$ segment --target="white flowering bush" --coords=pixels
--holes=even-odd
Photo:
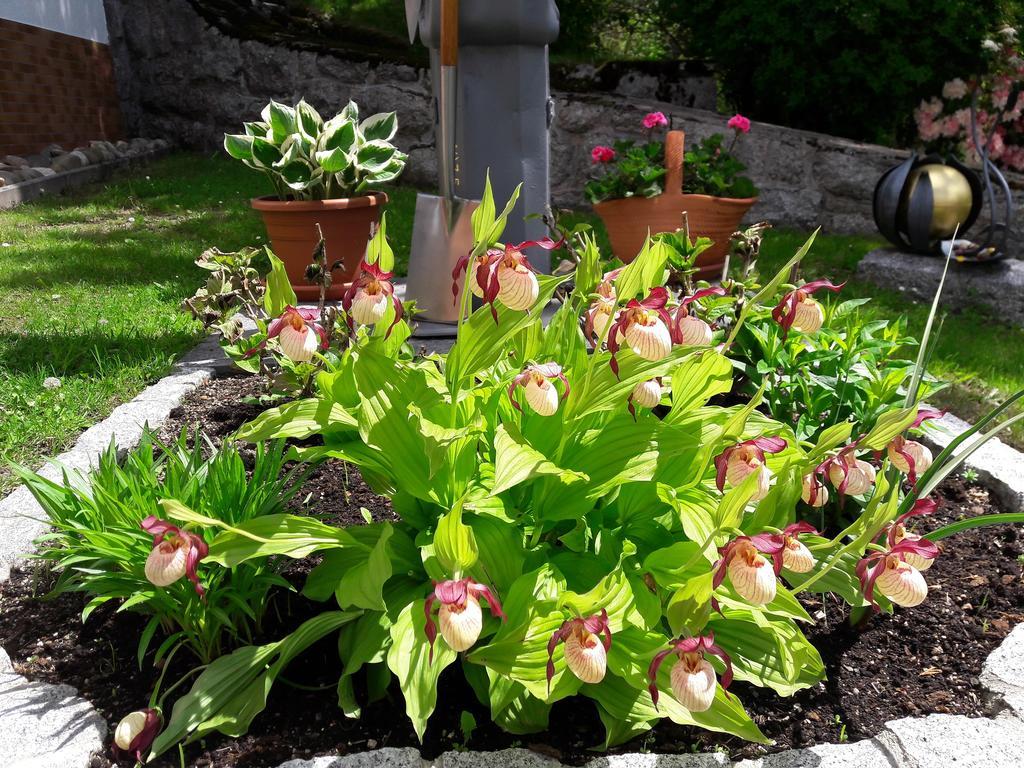
[[[982,41],[988,67],[986,72],[963,78],[955,78],[945,83],[939,96],[923,100],[914,112],[918,137],[928,150],[944,154],[951,153],[975,163],[980,161],[978,148],[971,126],[971,103],[975,100],[978,129],[978,141],[995,163],[1010,170],[1024,171],[1024,102],[1018,96],[1024,83],[1024,58],[1021,53],[1016,30],[1006,25],[993,38]]]

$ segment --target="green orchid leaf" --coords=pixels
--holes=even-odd
[[[479,559],[479,551],[473,529],[462,521],[462,506],[460,504],[440,518],[433,538],[434,553],[445,569],[451,574],[460,573],[472,567]]]
[[[387,666],[398,679],[406,702],[406,712],[418,737],[422,741],[428,720],[436,705],[438,693],[438,681],[443,670],[455,661],[457,656],[440,635],[435,639],[432,660],[425,632],[425,619],[422,600],[406,605],[390,628],[391,646],[387,654]]]

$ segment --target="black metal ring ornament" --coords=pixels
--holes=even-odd
[[[927,173],[920,173],[914,185],[907,185],[914,170],[928,166],[944,165],[960,173],[969,185],[971,193],[970,213],[959,229],[962,233],[975,223],[982,207],[983,189],[977,174],[957,160],[950,158],[945,160],[935,154],[922,158],[913,153],[907,160],[887,170],[876,184],[873,199],[873,212],[876,225],[885,238],[901,249],[919,253],[934,253],[938,251],[939,241],[953,236],[952,230],[937,238],[933,232],[935,200],[931,178]]]
[[[940,253],[943,241],[952,238],[954,230],[937,232],[935,227],[936,203],[932,182],[925,166],[945,166],[960,174],[970,187],[971,200],[969,213],[958,225],[959,238],[953,245],[953,257],[959,261],[988,262],[1007,257],[1007,243],[1013,220],[1013,197],[1006,179],[990,160],[989,151],[996,127],[1005,111],[1012,109],[1021,92],[1017,85],[982,143],[977,120],[977,93],[971,100],[971,132],[981,163],[980,173],[952,158],[943,159],[935,154],[920,158],[914,153],[905,161],[887,170],[876,185],[873,197],[873,213],[876,225],[883,236],[902,250],[927,254]],[[988,224],[978,233],[979,242],[971,242],[963,236],[976,222],[984,204],[989,210]],[[1001,206],[996,199],[1000,194],[1002,198]],[[997,208],[1002,215],[1001,220],[997,215]],[[925,169],[915,174],[916,169]]]

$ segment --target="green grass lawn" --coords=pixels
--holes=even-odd
[[[0,494],[12,485],[7,461],[36,465],[41,458],[65,450],[82,431],[166,372],[177,357],[199,340],[200,328],[178,309],[181,301],[195,290],[203,274],[192,262],[206,246],[226,250],[263,243],[265,235],[259,216],[249,207],[249,198],[268,193],[263,177],[215,152],[211,155],[181,154],[167,157],[127,178],[81,190],[70,196],[38,201],[0,214],[0,378]],[[947,318],[932,364],[933,372],[956,382],[941,402],[966,418],[974,417],[1004,393],[1024,387],[1024,333],[971,310]],[[821,236],[806,263],[807,277],[828,275],[840,280],[850,275],[860,257],[877,243],[867,238]],[[396,271],[404,275],[411,237],[415,189],[390,189],[388,232],[396,252]],[[911,333],[920,335],[928,308],[867,285],[851,283],[844,295],[875,295],[871,311],[885,317],[907,314]],[[806,238],[804,233],[771,231],[761,257],[766,270],[783,263]],[[585,213],[571,213],[567,220],[596,224],[600,243],[607,244],[597,219]],[[47,377],[59,377],[63,386],[49,390],[42,385]],[[1015,437],[1024,445],[1024,430]]]

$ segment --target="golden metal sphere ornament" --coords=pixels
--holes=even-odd
[[[913,198],[922,177],[926,176],[931,186],[932,201],[931,220],[929,230],[931,238],[941,240],[950,239],[959,227],[964,228],[971,213],[973,202],[973,192],[970,184],[964,174],[951,166],[934,163],[929,163],[915,167],[908,176],[901,202],[901,215],[906,216],[909,199]]]
[[[915,154],[907,160],[888,170],[878,182],[874,195],[874,218],[880,232],[892,243],[902,249],[922,253],[932,253],[937,251],[941,241],[950,239],[958,229],[962,235],[976,220],[982,204],[983,191],[977,174],[954,159],[943,160],[933,155],[919,160]]]

